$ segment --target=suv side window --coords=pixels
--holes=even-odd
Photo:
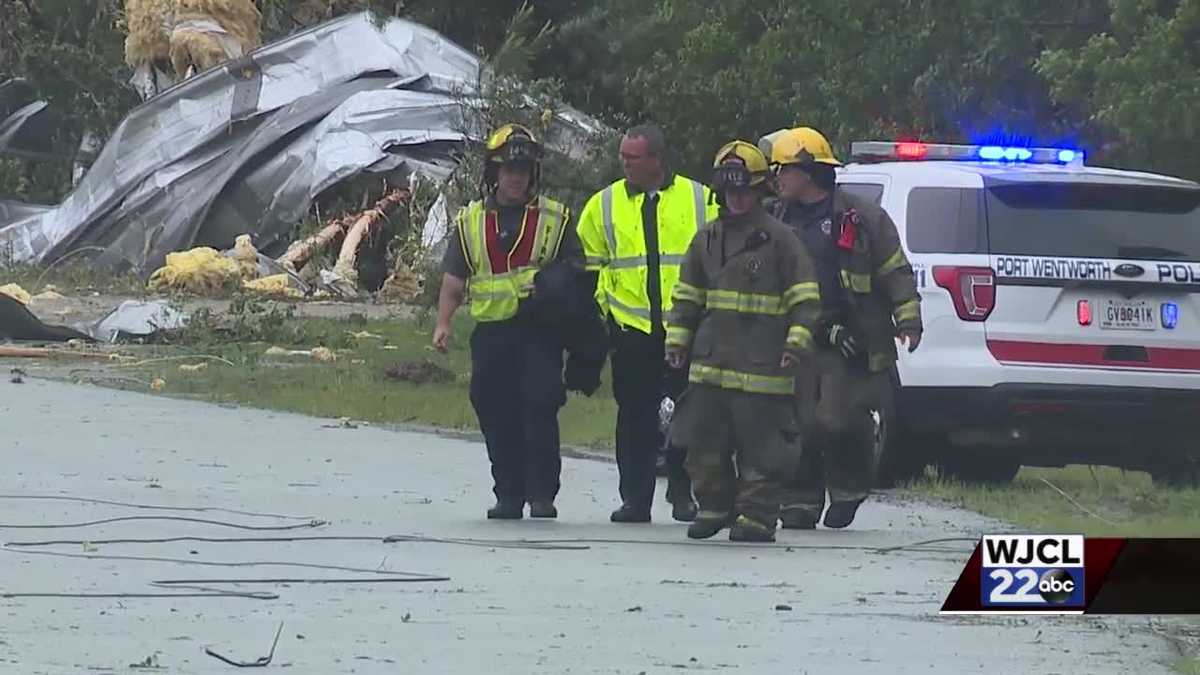
[[[983,190],[979,188],[913,188],[908,195],[906,222],[906,236],[908,247],[912,252],[927,253],[988,253],[983,204]]]
[[[881,201],[884,190],[884,186],[880,184],[870,183],[837,183],[838,187],[851,194],[879,205]]]

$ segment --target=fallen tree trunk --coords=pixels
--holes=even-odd
[[[111,360],[111,354],[86,352],[64,349],[33,348],[21,347],[0,346],[0,358],[53,358],[62,357],[85,358],[94,358],[106,360]]]
[[[292,243],[288,249],[277,261],[283,265],[290,265],[292,269],[297,270],[302,269],[314,255],[326,247],[339,236],[345,233],[348,221],[346,218],[338,218],[315,234],[301,241]]]
[[[373,208],[363,211],[350,227],[342,244],[339,255],[333,271],[340,278],[342,287],[347,290],[356,289],[358,280],[357,264],[358,260],[358,249],[373,229],[377,229],[388,217],[388,212],[409,199],[410,193],[407,189],[397,189],[380,199]]]

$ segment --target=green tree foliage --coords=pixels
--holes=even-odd
[[[123,35],[120,0],[0,0],[0,81],[15,76],[27,79],[46,100],[58,121],[53,150],[65,159],[59,162],[6,161],[0,172],[0,194],[15,194],[31,201],[54,202],[70,187],[70,162],[84,133],[90,130],[103,136],[137,103],[137,95],[125,84],[130,74],[123,61]]]
[[[1038,69],[1050,83],[1054,100],[1081,110],[1085,121],[1095,126],[1094,138],[1101,143],[1108,156],[1130,166],[1200,177],[1200,0],[1112,0],[1110,28],[1090,37],[1081,48],[1048,50],[1038,61]]]
[[[1032,66],[1043,49],[1082,43],[1104,9],[1101,1],[1048,3],[1037,0],[1012,0],[1001,4],[984,0],[859,0],[849,3],[838,0],[777,1],[731,0],[715,3],[660,0],[656,15],[676,33],[633,75],[629,93],[637,108],[671,126],[689,169],[702,172],[710,154],[733,135],[755,140],[759,135],[784,126],[807,123],[826,132],[843,155],[852,139],[904,137],[954,141],[1007,137],[1047,143],[1072,136],[1071,121],[1061,117]]]
[[[1081,142],[1095,162],[1151,168],[1200,178],[1200,115],[1200,0],[752,0],[258,0],[264,16],[264,38],[270,41],[333,17],[366,8],[419,21],[495,62],[499,70],[529,83],[541,103],[558,97],[620,128],[641,121],[657,121],[668,131],[677,166],[698,177],[706,176],[713,151],[732,136],[754,140],[763,133],[802,122],[824,130],[844,157],[852,139],[905,137],[949,141],[1017,139],[1037,143]],[[72,154],[85,130],[105,136],[138,100],[126,83],[130,74],[122,59],[123,26],[121,0],[0,0],[0,77],[20,76],[31,80],[64,120],[59,144],[64,155]],[[0,166],[0,192],[57,199],[69,185],[69,171]],[[524,32],[514,35],[512,18],[520,13]]]

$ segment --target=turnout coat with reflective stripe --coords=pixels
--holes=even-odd
[[[812,263],[802,244],[787,226],[760,209],[740,217],[718,219],[702,228],[687,250],[673,295],[673,308],[667,326],[666,344],[688,347],[692,358],[688,381],[754,393],[788,395],[794,392],[794,374],[780,367],[784,350],[800,358],[814,350],[813,330],[820,314],[820,295]]]
[[[652,328],[647,279],[648,269],[645,233],[643,228],[642,207],[646,197],[645,192],[631,192],[623,178],[590,197],[579,217],[578,232],[588,269],[599,271],[596,298],[603,311],[619,325],[650,333]],[[657,208],[657,238],[660,255],[660,278],[664,321],[671,307],[672,290],[679,277],[679,265],[696,232],[709,220],[716,217],[718,207],[710,203],[708,186],[676,174],[669,184],[659,192]]]
[[[878,372],[890,368],[897,358],[895,338],[898,329],[922,331],[920,297],[911,265],[902,247],[896,226],[881,206],[837,188],[833,195],[831,214],[834,240],[842,239],[846,247],[837,247],[839,277],[848,306],[847,321],[855,331],[866,339],[870,370]],[[784,205],[780,203],[775,206],[775,212],[780,213]]]
[[[479,200],[473,201],[457,215],[457,225],[465,259],[470,270],[468,289],[472,316],[478,321],[502,321],[516,315],[521,299],[525,298],[537,272],[556,257],[563,240],[569,215],[567,209],[560,203],[544,196],[527,205],[521,228],[512,246],[506,249],[499,242],[498,213]]]

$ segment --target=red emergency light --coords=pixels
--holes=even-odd
[[[925,143],[915,142],[899,142],[896,146],[896,154],[898,158],[912,160],[925,158],[928,153],[928,147]]]

